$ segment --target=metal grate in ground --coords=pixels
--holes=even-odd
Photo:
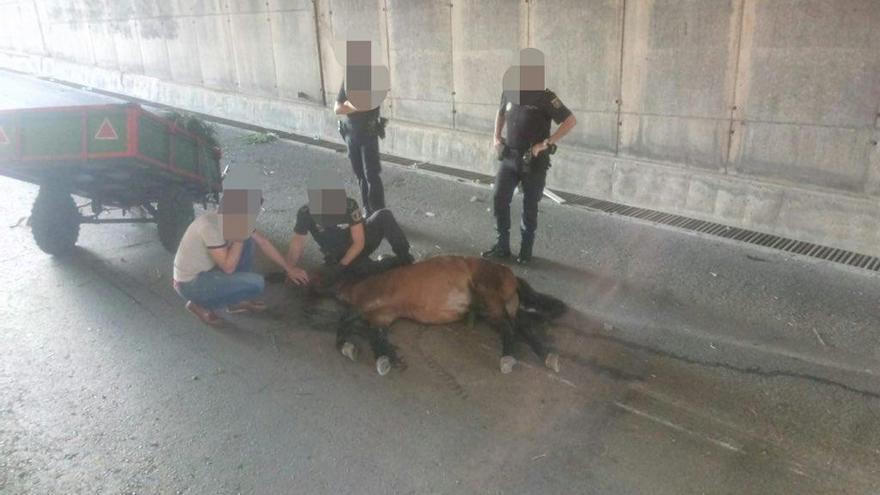
[[[880,272],[880,258],[846,250],[759,232],[647,209],[629,206],[617,203],[565,193],[557,193],[568,202],[609,213],[621,215],[733,240],[791,253],[829,261],[863,269]]]

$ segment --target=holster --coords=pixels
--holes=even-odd
[[[384,139],[386,135],[386,131],[385,130],[388,122],[388,118],[380,117],[375,120],[368,121],[365,126],[366,135],[371,136],[376,136],[380,138],[380,139]]]
[[[530,147],[523,151],[520,162],[517,164],[521,166],[522,173],[530,173],[534,168],[539,167],[545,171],[549,169],[551,165],[549,158],[550,155],[555,154],[557,147],[555,144],[551,144],[549,147],[541,152],[536,156],[532,154]]]
[[[337,127],[340,134],[343,140],[343,141],[347,141],[347,136],[349,133],[349,131],[347,123],[341,120],[338,120],[338,124]]]
[[[386,127],[388,123],[388,119],[383,117],[379,117],[377,124],[377,134],[380,139],[384,139],[386,135]]]

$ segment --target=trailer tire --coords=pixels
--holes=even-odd
[[[41,250],[50,255],[61,256],[69,253],[75,245],[78,238],[81,217],[72,196],[62,188],[55,186],[41,186],[33,206],[30,219],[32,234],[37,245]]]
[[[194,219],[194,210],[192,198],[181,190],[172,190],[162,195],[157,203],[156,219],[160,241],[164,248],[171,253],[175,253],[185,231]]]

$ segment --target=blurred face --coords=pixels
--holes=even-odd
[[[366,110],[378,107],[386,97],[390,86],[390,77],[388,68],[383,65],[375,65],[372,52],[374,48],[371,41],[347,41],[346,46],[346,93],[349,100],[355,107],[361,110]]]
[[[536,94],[544,91],[546,87],[544,57],[538,49],[528,48],[520,51],[520,64],[509,67],[503,77],[503,89],[508,101],[518,104],[528,100]]]
[[[231,189],[224,191],[221,201],[220,210],[222,234],[227,241],[242,241],[248,238],[256,227],[256,219],[260,211],[262,200],[262,195],[260,190]]]
[[[346,193],[344,189],[308,189],[309,205],[309,210],[315,221],[324,226],[329,226],[346,222]]]
[[[520,89],[523,91],[542,91],[545,89],[544,66],[520,66]]]

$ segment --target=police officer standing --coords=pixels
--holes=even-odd
[[[385,207],[384,189],[380,175],[379,138],[384,138],[384,129],[387,119],[380,117],[380,106],[388,91],[387,67],[381,66],[372,66],[372,41],[347,41],[346,46],[346,80],[341,87],[334,105],[334,110],[337,115],[343,115],[347,118],[340,122],[340,131],[347,144],[349,159],[360,186],[362,198],[367,217],[376,211]]]
[[[536,49],[528,48],[520,51],[520,65],[512,67],[504,76],[504,88],[494,126],[494,143],[500,164],[494,184],[494,215],[496,219],[497,243],[481,255],[485,257],[504,258],[510,257],[510,204],[517,185],[521,185],[523,196],[523,209],[521,225],[521,243],[517,263],[528,263],[531,259],[537,225],[538,203],[543,195],[547,171],[550,166],[550,154],[555,151],[556,143],[576,125],[576,118],[554,93],[545,87],[543,53]],[[551,134],[551,120],[560,126]],[[507,126],[506,139],[502,137],[502,129]]]

